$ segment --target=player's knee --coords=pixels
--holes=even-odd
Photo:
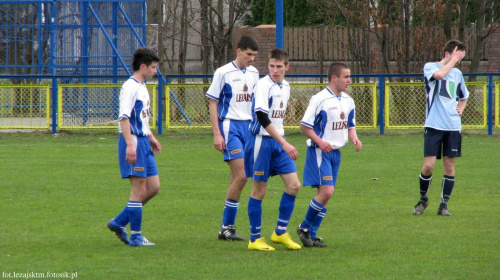
[[[326,186],[321,188],[319,193],[323,199],[323,200],[328,201],[333,194],[334,190],[334,187],[332,186]]]
[[[292,195],[297,195],[301,187],[301,185],[300,181],[296,181],[286,186],[286,192]]]

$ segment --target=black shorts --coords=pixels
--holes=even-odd
[[[462,136],[460,131],[444,131],[426,127],[424,130],[425,131],[424,138],[424,157],[431,156],[436,156],[439,160],[442,156],[457,157],[461,157],[461,148]]]

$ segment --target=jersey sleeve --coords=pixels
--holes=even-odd
[[[314,95],[310,100],[307,108],[301,121],[301,125],[303,125],[312,128],[314,127],[314,124],[316,116],[317,102],[317,97],[316,99]]]
[[[433,77],[434,73],[440,68],[437,67],[437,63],[429,62],[431,63],[426,63],[424,66],[423,73],[424,71],[424,77],[429,81],[435,80]]]
[[[348,115],[348,128],[354,128],[356,127],[355,116],[355,105],[353,100],[351,98],[351,109]]]
[[[130,118],[131,114],[136,102],[138,93],[136,88],[128,86],[129,87],[122,87],[121,89],[120,96],[119,117],[118,119],[120,120],[123,118]]]
[[[268,84],[265,79],[262,79],[257,82],[256,88],[254,94],[255,103],[254,112],[258,112],[259,111],[263,112],[267,114],[269,113],[269,91],[270,89]]]
[[[468,99],[469,95],[469,92],[465,84],[465,79],[464,81],[463,76],[462,74],[458,69],[457,72],[458,70],[461,77],[461,80],[459,85],[457,89],[457,95],[459,99],[460,100],[464,100]]]
[[[221,90],[222,92],[223,84],[223,76],[219,68],[215,72],[213,77],[212,82],[208,90],[207,89],[206,97],[210,98],[216,101],[219,101]]]

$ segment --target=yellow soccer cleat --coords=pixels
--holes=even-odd
[[[288,249],[291,249],[296,250],[301,249],[301,245],[300,245],[292,240],[288,232],[285,233],[281,235],[277,235],[274,231],[271,237],[271,241],[274,243],[277,243],[285,245]]]
[[[248,247],[249,250],[269,251],[273,251],[276,249],[268,244],[267,243],[263,237],[257,239],[253,242],[250,241]]]

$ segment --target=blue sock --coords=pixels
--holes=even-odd
[[[319,228],[326,214],[327,210],[327,208],[326,207],[321,210],[321,211],[316,217],[313,222],[310,229],[310,235],[312,239],[316,238],[317,237],[316,235]]]
[[[136,237],[136,236],[141,234],[142,216],[142,202],[140,201],[129,201],[127,205],[127,210],[129,215],[130,225],[130,229],[132,233],[131,237]]]
[[[262,209],[261,200],[259,200],[255,199],[251,197],[249,198],[248,207],[248,213],[250,226],[250,230],[251,236],[250,235],[251,242],[254,242],[256,239],[261,238],[261,227]]]
[[[279,208],[279,215],[276,228],[275,231],[277,235],[281,235],[285,233],[287,229],[289,222],[291,216],[294,209],[294,207],[296,196],[291,195],[285,192],[284,192],[282,196]]]
[[[116,223],[120,226],[124,226],[128,224],[129,222],[129,216],[127,208],[127,205],[114,219]]]
[[[305,218],[301,224],[300,227],[304,229],[310,229],[313,222],[318,214],[324,207],[324,205],[319,203],[313,198],[311,201],[307,212]]]
[[[225,203],[225,208],[224,206],[222,225],[225,226],[234,225],[238,209],[239,203],[238,201],[235,201],[227,199]]]

